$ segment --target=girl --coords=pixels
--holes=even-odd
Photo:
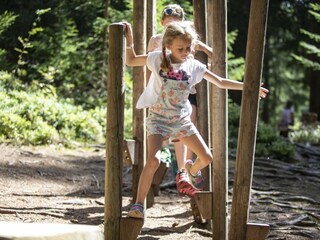
[[[177,164],[177,172],[175,177],[177,189],[179,193],[190,195],[193,195],[196,189],[189,183],[188,175],[185,169],[185,165],[186,159],[193,160],[193,153],[190,149],[186,149],[185,145],[181,142],[174,142],[174,147]],[[165,6],[161,13],[161,24],[165,29],[170,23],[177,22],[182,22],[185,18],[185,14],[183,9],[180,5],[176,4],[171,4],[166,6]],[[148,92],[146,91],[139,99],[137,104],[137,108],[144,108],[150,106],[145,106],[144,98],[147,97],[145,93],[153,94],[154,96],[158,94],[161,88],[162,83],[161,79],[154,78],[150,71],[147,68],[147,80],[148,90],[154,87],[154,93]],[[147,52],[149,53],[155,51],[161,51],[162,47],[162,40],[163,34],[158,34],[151,37],[148,43]],[[194,86],[190,93],[188,98],[192,108],[191,116],[191,120],[195,125],[196,123],[197,105],[196,92]],[[212,48],[199,41],[198,40],[194,47],[198,51],[204,51],[211,59],[212,52]],[[167,153],[171,151],[166,147],[170,143],[164,140],[161,155],[167,156],[166,152]],[[201,189],[205,186],[203,181],[199,181],[195,187]]]
[[[145,100],[150,102],[149,113],[148,117],[146,121],[148,141],[148,159],[140,177],[136,202],[131,208],[128,213],[128,217],[140,218],[144,218],[144,212],[143,203],[146,196],[151,185],[154,174],[159,165],[162,141],[170,138],[174,141],[180,141],[193,151],[197,156],[196,162],[187,161],[185,168],[187,171],[191,184],[195,185],[202,181],[202,178],[200,170],[210,164],[214,160],[211,152],[194,125],[191,121],[190,117],[191,107],[188,98],[190,91],[194,85],[200,82],[203,78],[220,88],[226,89],[243,90],[243,83],[223,78],[218,76],[207,69],[205,65],[194,59],[190,55],[194,41],[197,39],[197,35],[193,28],[188,24],[184,22],[175,22],[168,25],[163,36],[162,47],[162,51],[152,52],[147,55],[136,55],[133,48],[132,29],[130,23],[124,23],[126,27],[127,50],[126,51],[126,64],[129,66],[142,66],[146,65],[152,72],[155,78],[160,79],[162,83],[159,95],[154,99],[150,98]],[[260,97],[265,98],[269,90],[260,87]],[[192,192],[188,192],[188,195],[192,197],[198,190],[194,187]],[[166,52],[166,49],[170,50],[170,54]]]

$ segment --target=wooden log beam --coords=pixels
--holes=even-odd
[[[138,161],[138,165],[133,165],[132,172],[133,170],[133,180],[132,184],[133,202],[135,202],[136,197],[138,188],[139,178],[146,161],[145,146],[146,145],[145,126],[144,122],[145,116],[145,110],[141,109],[136,109],[135,107],[138,100],[145,87],[145,77],[146,67],[134,67],[133,70],[133,138],[136,142],[136,146],[135,157]],[[133,0],[133,34],[134,44],[135,51],[137,55],[141,54],[145,54],[146,50],[146,0]]]
[[[261,0],[257,1],[251,1],[249,25],[246,58],[246,63],[244,83],[244,88],[242,94],[242,101],[239,132],[234,184],[229,237],[230,240],[241,240],[246,239],[247,225],[249,213],[250,197],[250,193],[252,182],[252,177],[254,161],[255,145],[257,126],[259,102],[259,91],[261,83],[263,60],[268,5],[268,0]]]
[[[213,191],[214,191],[212,212],[213,218],[213,238],[218,240],[227,239],[228,225],[227,213],[228,213],[227,201],[228,197],[228,146],[227,141],[228,131],[227,126],[228,118],[227,91],[210,84],[210,100],[211,120],[210,124],[211,128],[211,139],[213,151],[212,178]],[[214,51],[211,68],[214,73],[222,77],[227,77],[227,0],[215,0],[213,1],[208,1],[208,31],[210,31],[208,38]]]
[[[123,141],[124,119],[124,107],[125,83],[124,79],[125,67],[125,49],[124,26],[120,23],[109,25],[109,37],[108,82],[107,89],[108,93],[107,112],[107,125],[106,148],[105,181],[105,208],[104,225],[105,239],[119,239],[120,235],[120,220],[122,213],[122,179],[123,157]]]
[[[196,125],[202,137],[208,146],[209,146],[209,101],[209,90],[207,81],[203,80],[203,81],[196,85],[197,97],[197,108]],[[202,42],[206,43],[207,38],[206,33],[206,13],[205,0],[193,0],[193,4],[194,12],[193,10],[194,24],[195,28]],[[202,174],[205,180],[205,185],[204,190],[209,191],[211,188],[211,181],[210,166],[209,166],[202,170]],[[207,55],[203,52],[200,51],[195,54],[195,58],[205,64],[209,63]]]

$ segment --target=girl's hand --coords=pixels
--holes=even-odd
[[[126,33],[127,47],[132,47],[133,45],[133,37],[131,24],[127,22],[123,22],[123,23],[125,27]]]
[[[199,40],[195,40],[194,43],[194,50],[197,51],[203,51],[204,45],[204,43]]]
[[[259,91],[260,100],[262,98],[266,98],[266,97],[269,92],[269,90],[263,87],[262,88],[263,83],[261,83],[260,92]]]

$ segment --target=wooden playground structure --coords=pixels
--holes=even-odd
[[[266,224],[248,222],[253,167],[259,103],[259,90],[261,83],[265,37],[268,7],[268,0],[252,0],[250,14],[248,34],[244,88],[242,95],[242,101],[236,163],[236,169],[229,229],[227,204],[228,192],[228,181],[227,114],[227,91],[209,85],[204,81],[197,86],[198,98],[198,119],[197,126],[204,139],[213,150],[214,160],[211,169],[207,169],[204,173],[210,181],[207,185],[211,187],[204,192],[197,193],[195,198],[196,206],[200,212],[200,218],[213,220],[212,228],[213,239],[248,240],[261,240],[266,238],[270,227]],[[107,127],[107,153],[105,177],[105,239],[136,239],[143,225],[143,220],[124,217],[122,215],[122,199],[121,195],[123,158],[131,162],[133,170],[133,202],[136,195],[139,176],[145,163],[145,148],[146,142],[144,120],[146,114],[144,110],[133,109],[133,140],[129,141],[123,138],[124,102],[125,42],[123,23],[116,23],[109,26],[108,100]],[[206,42],[215,49],[210,70],[225,78],[227,74],[227,44],[226,40],[227,32],[226,16],[227,10],[226,0],[193,1],[195,26],[203,42]],[[139,54],[144,54],[146,50],[146,40],[155,33],[155,0],[134,0],[133,5],[133,21],[135,52]],[[136,66],[133,70],[133,105],[134,107],[145,86],[145,68]],[[156,178],[155,184],[161,184],[161,175],[165,172],[162,168]],[[148,197],[148,207],[152,206],[154,194],[150,193]],[[195,57],[206,64],[206,57],[200,54]]]
[[[203,173],[208,181],[206,191],[197,193],[191,204],[195,221],[212,220],[212,239],[219,240],[264,240],[269,232],[269,225],[262,223],[248,223],[253,168],[259,104],[259,90],[261,83],[268,4],[268,0],[252,0],[251,5],[247,43],[245,77],[243,90],[235,174],[230,220],[228,210],[228,166],[227,91],[219,89],[203,81],[197,86],[198,108],[197,128],[205,141],[213,150],[214,161],[210,169],[206,169]],[[137,239],[145,219],[136,219],[122,216],[122,172],[123,164],[128,164],[132,166],[133,180],[133,201],[135,201],[140,173],[145,165],[146,157],[145,149],[146,141],[144,120],[146,116],[146,110],[133,109],[133,140],[124,140],[124,102],[125,84],[124,80],[125,68],[125,46],[124,27],[122,23],[116,23],[109,26],[108,94],[107,113],[107,124],[105,181],[104,240],[132,240]],[[227,16],[227,0],[193,0],[195,26],[203,42],[207,42],[214,50],[211,66],[212,71],[223,77],[227,77]],[[97,226],[58,224],[37,224],[11,223],[1,222],[0,229],[7,231],[0,233],[0,239],[40,239],[99,240],[103,239],[103,234]],[[138,55],[146,52],[146,40],[155,33],[156,20],[155,15],[156,0],[133,0],[133,22],[135,51]],[[137,101],[145,86],[145,68],[136,66],[133,70],[133,107]],[[152,187],[145,202],[145,208],[153,205],[155,193],[168,167],[163,163],[155,175]],[[200,53],[195,57],[206,64],[206,56]]]

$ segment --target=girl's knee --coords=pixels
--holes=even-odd
[[[203,157],[203,161],[207,162],[205,163],[207,164],[211,164],[213,161],[213,157],[211,153],[205,153],[207,154]]]
[[[147,161],[146,165],[149,165],[149,167],[155,170],[159,167],[160,163],[160,159],[156,157],[149,157]]]

